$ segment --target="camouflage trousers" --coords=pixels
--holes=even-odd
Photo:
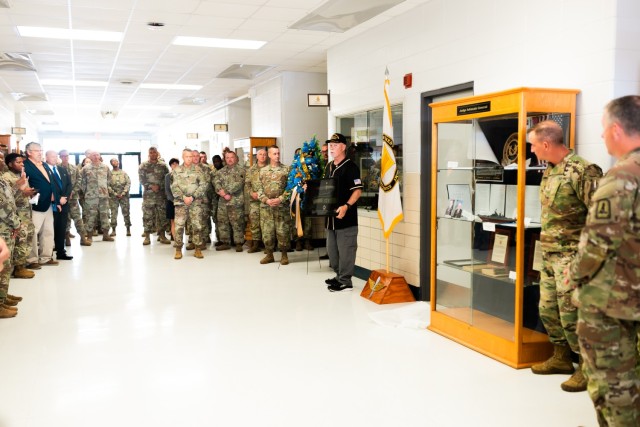
[[[11,255],[3,264],[3,269],[0,273],[0,303],[4,302],[8,292],[10,279],[13,267],[12,259]],[[14,246],[15,242],[8,230],[0,230],[0,236],[4,239],[11,254],[13,254],[14,250]]]
[[[109,200],[106,196],[102,198],[85,198],[86,228],[87,233],[94,229],[99,218],[101,229],[103,232],[108,230],[109,224]]]
[[[130,200],[128,195],[124,197],[119,199],[115,197],[111,197],[109,200],[110,211],[111,221],[111,227],[115,229],[117,225],[118,209],[119,207],[121,211],[124,219],[125,227],[131,227],[130,214]]]
[[[244,240],[245,225],[244,210],[244,205],[235,206],[223,203],[219,203],[218,208],[218,213],[217,217],[218,221],[217,225],[219,229],[220,239],[223,242],[229,244],[231,240],[231,232],[233,232],[233,240],[236,245],[243,244]]]
[[[576,334],[577,310],[570,300],[574,289],[565,284],[565,278],[564,271],[569,265],[574,255],[574,252],[543,252],[540,286],[539,315],[548,334],[551,343],[561,345],[568,344],[573,352],[579,353],[578,339]]]
[[[191,237],[194,244],[197,248],[203,248],[202,232],[204,225],[203,219],[204,217],[203,213],[204,207],[201,203],[193,203],[189,206],[183,205],[175,205],[175,241],[174,246],[177,248],[182,248],[183,244],[183,237],[185,230],[185,225],[189,222],[191,230]]]
[[[66,229],[67,234],[70,230],[71,226],[71,221],[73,220],[75,224],[75,228],[81,236],[86,234],[84,227],[84,224],[81,212],[79,203],[77,198],[71,198],[69,201],[69,212]]]
[[[262,240],[261,226],[260,221],[260,201],[250,201],[249,204],[249,214],[248,216],[252,238],[253,241],[258,241]]]
[[[640,377],[638,371],[640,360],[638,353],[638,336],[640,332],[640,322],[631,321],[613,318],[592,307],[581,307],[578,311],[578,319],[577,330],[583,362],[583,371],[588,380],[587,390],[595,408],[600,426],[640,426]]]
[[[166,204],[165,199],[160,198],[156,199],[146,198],[148,199],[143,199],[142,208],[144,232],[147,233],[152,233],[160,231],[166,231],[170,230],[170,222],[166,217]]]
[[[31,252],[32,248],[33,237],[35,232],[35,227],[30,218],[21,218],[21,223],[17,237],[16,237],[14,250],[12,253],[12,266],[24,266],[27,264],[27,260]]]
[[[267,250],[274,252],[276,239],[278,243],[278,247],[282,250],[289,248],[291,231],[290,230],[291,219],[288,206],[271,207],[263,204],[261,205],[260,218],[262,237],[264,243]]]
[[[216,240],[220,240],[219,234],[219,230],[217,218],[218,202],[218,197],[217,195],[213,195],[211,199],[211,205],[210,203],[211,211],[210,209],[211,220],[215,228]]]

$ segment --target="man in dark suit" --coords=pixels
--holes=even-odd
[[[57,260],[70,260],[74,258],[66,254],[65,243],[66,227],[69,211],[69,207],[67,202],[72,190],[72,185],[70,177],[66,169],[57,165],[58,156],[56,151],[48,150],[45,155],[46,167],[53,173],[51,174],[54,191],[53,214],[54,224],[54,244]]]
[[[41,265],[58,265],[58,262],[52,259],[54,243],[53,211],[52,207],[55,200],[54,189],[51,173],[42,161],[42,150],[40,144],[31,141],[25,148],[28,159],[24,163],[24,167],[30,186],[38,191],[37,198],[37,202],[32,203],[32,219],[35,227],[35,231],[31,253],[28,259],[28,263],[27,268],[34,269],[39,269]]]

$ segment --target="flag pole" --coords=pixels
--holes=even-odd
[[[390,239],[386,238],[386,272],[389,273],[389,240]]]

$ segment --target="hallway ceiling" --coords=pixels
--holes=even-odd
[[[163,127],[201,116],[248,92],[249,88],[284,71],[326,72],[326,52],[329,48],[411,9],[429,0],[406,0],[380,13],[390,0],[366,0],[377,16],[341,33],[325,31],[329,26],[315,25],[324,31],[293,29],[319,7],[336,1],[308,0],[0,0],[0,107],[33,119],[41,133],[140,133],[153,134]],[[63,34],[60,38],[25,36],[28,27],[44,27],[68,30],[88,30],[121,33],[114,41],[73,40]],[[207,38],[251,40],[267,42],[256,50],[177,45],[173,43],[177,36]],[[339,4],[351,7],[363,0],[342,0]],[[162,27],[150,28],[149,23],[163,23]],[[183,85],[179,90],[160,85]],[[339,15],[340,23],[351,21]],[[240,79],[244,64],[248,70]]]

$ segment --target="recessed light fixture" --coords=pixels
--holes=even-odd
[[[267,42],[265,41],[231,39],[211,38],[197,37],[177,36],[173,41],[174,45],[221,48],[238,49],[259,49]]]
[[[84,30],[60,28],[42,27],[19,26],[17,27],[19,34],[23,37],[33,37],[55,39],[71,39],[76,40],[99,41],[119,42],[123,39],[123,32],[100,31],[94,30]]]
[[[140,89],[152,89],[175,90],[200,90],[202,87],[202,85],[198,85],[176,84],[168,84],[156,83],[158,84],[150,83],[144,83],[140,85]]]
[[[97,87],[106,87],[108,84],[108,82],[99,81],[77,80],[53,79],[41,79],[40,82],[42,85],[61,86],[74,86]]]

